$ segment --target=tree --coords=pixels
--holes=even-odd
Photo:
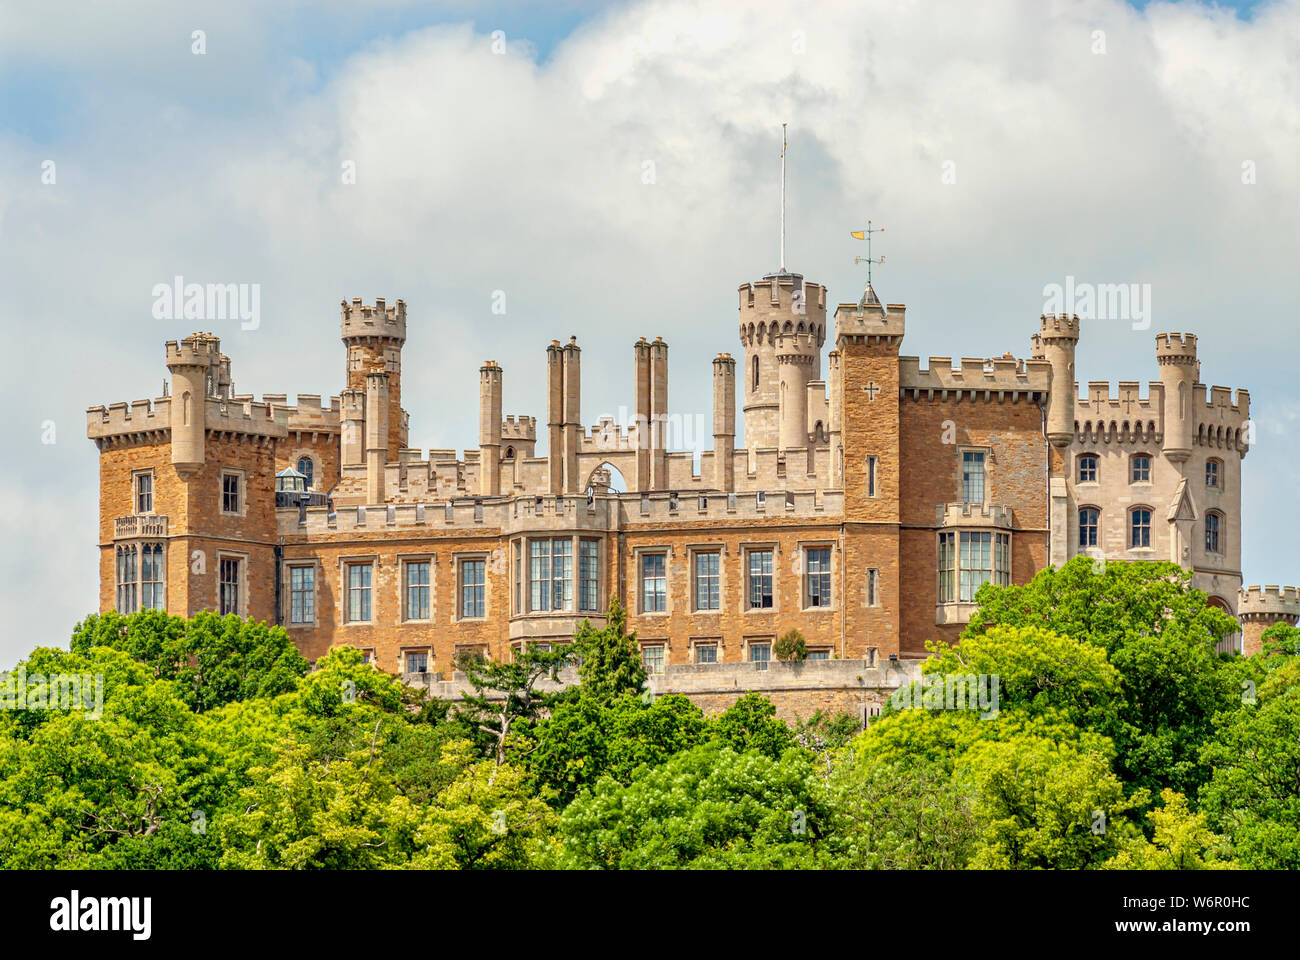
[[[983,631],[963,638],[959,645],[932,644],[930,650],[936,655],[921,666],[927,679],[976,676],[998,684],[997,710],[1022,709],[1034,715],[1057,711],[1071,722],[1108,732],[1117,723],[1116,699],[1120,691],[1120,676],[1101,647],[1033,626],[989,626]]]
[[[981,825],[974,812],[975,799],[972,785],[955,782],[941,764],[930,761],[904,765],[852,750],[841,753],[826,783],[826,806],[830,814],[826,853],[832,866],[848,869],[963,869],[973,854]]]
[[[701,710],[683,695],[668,695],[648,701],[627,692],[608,704],[586,696],[557,704],[550,717],[536,725],[537,748],[529,755],[529,768],[543,785],[554,792],[560,805],[568,804],[582,789],[594,786],[601,777],[607,777],[626,785],[640,766],[658,766],[677,753],[700,744],[707,737],[708,723]]]
[[[1163,806],[1154,809],[1148,816],[1154,826],[1154,843],[1139,835],[1125,842],[1118,853],[1103,865],[1103,869],[1178,870],[1233,868],[1236,864],[1222,858],[1221,853],[1225,845],[1224,840],[1209,830],[1204,817],[1191,811],[1186,798],[1166,788],[1161,795]]]
[[[113,612],[88,617],[74,628],[70,649],[83,654],[96,645],[117,648],[150,667],[157,678],[175,681],[179,696],[198,713],[231,702],[258,697],[273,697],[293,690],[310,667],[282,628],[228,614],[224,617],[202,611],[189,620],[153,610],[124,615]]]
[[[768,697],[753,692],[742,695],[728,710],[710,719],[710,735],[738,752],[757,751],[773,759],[779,758],[787,750],[796,745],[794,735],[788,726],[775,716],[775,707]]]
[[[560,820],[561,844],[550,856],[554,866],[573,869],[756,869],[812,867],[817,864],[816,843],[825,828],[828,812],[819,797],[816,778],[807,755],[794,749],[778,760],[756,752],[739,753],[718,741],[676,754],[660,767],[643,767],[631,784],[622,785],[607,777],[567,807]]]
[[[577,663],[582,695],[603,702],[609,702],[626,693],[640,693],[648,679],[634,633],[626,634],[626,613],[618,598],[613,597],[609,606],[606,625],[597,631],[585,617],[575,632],[571,652]]]
[[[507,663],[471,655],[461,657],[456,666],[465,672],[476,692],[463,694],[455,714],[487,737],[497,768],[505,763],[507,744],[512,736],[560,699],[560,694],[539,689],[538,685],[544,678],[557,683],[560,670],[572,655],[565,649],[546,649],[534,643],[528,643]]]
[[[1213,771],[1213,776],[1200,792],[1197,799],[1211,826],[1228,837],[1239,863],[1251,869],[1300,869],[1300,671],[1288,685],[1276,676],[1260,687],[1258,702],[1223,714],[1216,720],[1216,735],[1204,746],[1202,759]]]
[[[1000,740],[980,740],[956,760],[956,779],[969,778],[976,791],[974,814],[981,824],[970,866],[981,869],[1080,869],[1098,866],[1115,854],[1120,844],[1138,833],[1124,815],[1147,800],[1144,792],[1125,799],[1123,785],[1110,769],[1112,757],[1083,743],[1068,743],[1027,733]]]
[[[1029,584],[1001,587],[985,584],[976,595],[979,607],[962,635],[963,644],[997,626],[1040,628],[1103,648],[1120,677],[1120,694],[1114,705],[1114,719],[1097,728],[1115,741],[1119,772],[1129,789],[1157,792],[1166,786],[1191,797],[1210,774],[1200,759],[1200,749],[1212,733],[1212,720],[1220,711],[1240,708],[1239,667],[1215,654],[1215,644],[1238,627],[1223,610],[1210,606],[1204,593],[1190,588],[1190,575],[1173,563],[1109,562],[1102,567],[1081,555],[1060,568],[1041,571]]]
[[[774,646],[773,651],[777,659],[781,661],[801,661],[806,660],[808,653],[806,642],[801,632],[796,629],[792,629],[778,638]]]

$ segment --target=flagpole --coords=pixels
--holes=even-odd
[[[783,144],[781,154],[781,198],[780,221],[780,263],[779,272],[783,274],[786,272],[785,247],[785,212],[786,190],[786,163],[785,156],[787,144],[786,133],[787,124],[783,122]]]

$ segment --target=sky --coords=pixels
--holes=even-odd
[[[404,298],[409,307],[402,390],[414,448],[474,448],[477,368],[487,358],[504,366],[505,412],[544,417],[545,345],[574,334],[583,348],[583,415],[589,425],[630,405],[631,344],[641,335],[670,343],[670,412],[711,423],[711,357],[738,353],[736,287],[777,267],[781,122],[788,123],[787,266],[829,287],[832,302],[856,300],[864,280],[849,231],[880,224],[874,285],[884,301],[907,303],[906,356],[1028,356],[1048,285],[1137,283],[1150,291],[1150,327],[1122,318],[1084,321],[1077,379],[1156,381],[1155,333],[1195,331],[1204,383],[1249,388],[1256,443],[1242,465],[1245,582],[1300,584],[1295,501],[1300,415],[1295,252],[1300,212],[1300,0],[1216,5],[1098,0],[738,2],[377,3],[122,0],[115,2],[0,2],[0,314],[4,335],[0,436],[9,469],[0,472],[0,668],[39,645],[65,645],[72,625],[97,606],[97,452],[85,435],[86,407],[159,395],[164,378],[163,343],[202,327],[221,335],[239,393],[337,394],[343,383],[338,301]],[[155,319],[153,287],[179,275],[191,282],[259,285],[260,323]]]

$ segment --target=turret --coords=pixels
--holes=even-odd
[[[555,494],[564,492],[564,443],[563,438],[564,406],[563,369],[564,357],[563,348],[558,340],[553,340],[547,348],[547,362],[548,384],[547,394],[548,458],[548,492]]]
[[[843,448],[842,425],[843,389],[841,355],[838,350],[832,350],[828,356],[828,429],[830,452],[830,487],[835,490],[843,487]]]
[[[1237,620],[1241,623],[1243,635],[1243,652],[1247,657],[1258,653],[1262,648],[1261,635],[1276,622],[1294,626],[1300,623],[1300,590],[1293,586],[1268,585],[1244,587],[1239,591]]]
[[[166,364],[171,374],[171,461],[181,478],[189,478],[198,473],[205,461],[206,399],[216,388],[214,370],[220,370],[220,340],[211,334],[194,333],[179,342],[169,341],[166,345]]]
[[[669,487],[667,472],[668,384],[668,344],[657,336],[649,346],[650,374],[650,472],[652,489],[663,490]]]
[[[637,490],[652,490],[650,459],[651,376],[650,345],[642,336],[634,345],[634,420],[637,437],[635,480]]]
[[[577,346],[576,337],[571,336],[569,341],[562,349],[563,397],[563,448],[564,490],[571,494],[577,493],[579,480],[577,475],[578,453],[583,431],[581,416],[581,382],[580,363],[581,349]]]
[[[366,396],[366,415],[365,428],[366,438],[367,504],[381,504],[385,502],[385,470],[388,459],[387,453],[388,421],[390,407],[389,384],[389,375],[382,370],[375,370],[365,374]]]
[[[735,391],[735,359],[728,353],[719,353],[713,361],[713,413],[714,487],[723,492],[734,492]]]
[[[366,380],[368,372],[378,369],[388,373],[385,451],[385,461],[398,461],[400,449],[406,445],[405,420],[401,406],[401,351],[406,339],[406,304],[399,298],[394,306],[388,306],[384,298],[377,298],[373,307],[363,304],[360,298],[353,298],[350,304],[346,301],[341,302],[341,337],[347,352],[347,389],[367,389]]]
[[[752,456],[757,449],[806,447],[807,443],[807,382],[820,379],[820,350],[826,339],[826,287],[805,281],[801,274],[777,273],[739,287],[739,338],[744,350],[743,387],[746,445]]]
[[[1076,315],[1046,314],[1040,317],[1040,333],[1034,338],[1033,359],[1047,359],[1051,368],[1051,375],[1046,434],[1049,442],[1060,449],[1068,446],[1075,434],[1074,425],[1076,393],[1075,370],[1075,355],[1080,333],[1079,320]]]
[[[1156,336],[1156,354],[1164,396],[1164,435],[1163,452],[1169,460],[1180,463],[1190,456],[1195,427],[1195,414],[1192,401],[1194,388],[1199,379],[1199,367],[1196,355],[1196,338],[1194,334],[1163,333]]]
[[[502,400],[503,370],[495,361],[487,360],[480,369],[480,395],[479,416],[480,432],[479,489],[481,494],[491,496],[500,493],[500,475],[502,432]]]

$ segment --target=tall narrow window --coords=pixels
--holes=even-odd
[[[1214,459],[1210,459],[1206,461],[1205,476],[1205,483],[1207,488],[1216,489],[1220,489],[1220,473],[1221,461]]]
[[[135,495],[136,514],[148,514],[153,512],[153,472],[137,473],[135,479],[136,486]]]
[[[240,573],[241,559],[222,557],[219,562],[219,611],[220,615],[240,614]]]
[[[551,539],[533,539],[528,541],[529,551],[529,610],[536,612],[549,610],[552,592],[551,587]]]
[[[641,556],[641,609],[642,613],[661,612],[666,611],[666,555],[662,553],[648,553]]]
[[[572,540],[568,538],[552,540],[552,585],[551,610],[566,611],[573,609],[572,596],[573,569]]]
[[[748,555],[748,604],[750,609],[772,608],[773,604],[773,552],[769,550],[749,550]]]
[[[1084,454],[1079,457],[1078,462],[1078,481],[1082,483],[1093,482],[1097,482],[1098,457],[1093,454]]]
[[[427,561],[409,561],[404,564],[406,579],[406,620],[426,620],[430,618],[430,577],[431,563]]]
[[[315,570],[314,566],[290,566],[290,622],[296,624],[312,623],[315,619],[314,614],[315,586],[314,580]]]
[[[581,539],[579,543],[579,602],[580,610],[584,612],[598,611],[600,607],[599,600],[599,541],[594,539]]]
[[[879,588],[877,568],[869,568],[866,573],[866,593],[867,605],[873,607],[878,605],[878,592]]]
[[[481,618],[485,616],[485,561],[480,559],[462,560],[460,564],[461,576],[461,593],[460,614],[461,618]]]
[[[963,502],[967,504],[983,504],[985,494],[985,454],[981,452],[974,452],[968,451],[963,453],[963,467],[962,480]]]
[[[1217,554],[1221,553],[1220,544],[1220,528],[1221,514],[1211,510],[1205,514],[1205,548],[1207,552]]]
[[[1140,548],[1151,547],[1151,518],[1152,512],[1149,508],[1139,507],[1133,509],[1130,514],[1130,548]]]
[[[304,489],[310,490],[313,486],[314,472],[314,462],[308,455],[298,458],[296,471],[304,476]]]
[[[137,549],[134,545],[117,547],[116,555],[117,611],[123,614],[135,613],[138,608],[137,581]]]
[[[522,604],[523,575],[522,566],[522,550],[520,542],[516,541],[512,545],[514,564],[513,613],[517,615],[524,612]]]
[[[877,486],[877,470],[878,458],[873,455],[867,455],[865,465],[866,495],[869,497],[875,497]]]
[[[232,473],[222,473],[222,513],[237,514],[240,510],[240,502],[239,475]]]
[[[348,575],[347,618],[348,622],[365,622],[371,619],[373,565],[368,563],[350,564],[347,569]]]
[[[806,607],[826,607],[831,605],[831,589],[830,548],[814,548],[806,551],[805,591]]]
[[[163,570],[163,547],[161,543],[143,544],[141,551],[141,609],[156,609],[161,610],[165,608],[164,593],[165,576]]]
[[[994,573],[993,582],[999,586],[1010,586],[1010,535],[998,533],[994,538]]]
[[[694,581],[693,588],[696,610],[705,611],[719,610],[719,580],[720,554],[716,552],[699,552],[694,554]]]
[[[993,534],[986,532],[960,532],[959,537],[959,601],[964,602],[973,602],[975,593],[981,585],[992,578],[993,565],[992,546]]]
[[[1091,547],[1098,545],[1098,533],[1099,509],[1091,507],[1086,507],[1079,510],[1079,547]]]
[[[1151,462],[1150,457],[1144,454],[1134,455],[1131,461],[1131,483],[1143,483],[1150,482],[1150,472]]]
[[[759,385],[759,360],[758,356],[754,356],[752,362],[752,390],[757,390]]]
[[[939,533],[938,554],[938,572],[939,578],[938,597],[939,603],[950,603],[956,601],[956,533]]]

